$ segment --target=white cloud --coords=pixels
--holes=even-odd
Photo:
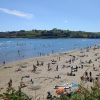
[[[32,14],[19,11],[10,9],[2,8],[0,8],[0,11],[7,14],[14,15],[20,17],[29,19],[33,18],[33,15]]]

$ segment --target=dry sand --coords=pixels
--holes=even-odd
[[[15,62],[4,65],[1,65],[0,70],[0,93],[1,93],[6,90],[5,89],[7,86],[7,84],[11,78],[13,82],[13,87],[16,89],[18,89],[18,87],[21,81],[22,76],[23,77],[22,81],[25,83],[26,87],[23,88],[22,91],[34,98],[36,93],[36,99],[40,98],[40,100],[45,100],[48,91],[52,92],[51,93],[51,94],[56,95],[54,89],[55,85],[69,83],[73,82],[77,82],[80,83],[80,77],[85,74],[84,73],[85,71],[90,72],[91,70],[93,78],[97,77],[97,76],[100,72],[100,47],[98,46],[94,46],[96,47],[86,48],[80,50],[68,52],[67,53],[53,54],[48,56],[38,57],[33,58]],[[71,72],[71,66],[75,66],[77,65],[78,67],[78,71],[76,72],[72,72],[76,75],[74,76],[69,76],[66,74]],[[37,67],[36,72],[32,72],[33,68],[33,63]],[[85,82],[85,86],[90,86],[94,83],[89,82]],[[37,66],[37,60],[41,64],[42,61],[45,64],[41,65]],[[48,63],[50,63],[50,69],[48,72]],[[71,60],[75,57],[74,61],[70,63],[69,60]],[[62,78],[54,78],[58,76],[58,75]],[[92,62],[90,63],[88,63],[91,58]],[[52,62],[51,60],[55,60],[57,62]],[[57,66],[58,64],[58,71],[56,70]],[[79,67],[81,67],[81,65],[83,65],[83,69]],[[93,70],[93,66],[95,67],[95,71]],[[32,78],[33,82],[33,85],[31,81],[30,81]],[[99,75],[99,79],[100,77],[100,75]]]

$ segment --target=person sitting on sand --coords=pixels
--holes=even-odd
[[[84,81],[84,76],[82,76],[80,77],[81,81]]]
[[[82,70],[83,69],[83,65],[81,65]]]
[[[71,64],[71,58],[69,61],[69,64]]]
[[[23,70],[19,67],[16,71],[17,72],[18,72]]]
[[[70,97],[71,97],[71,92],[72,94],[71,89],[71,87],[69,87],[69,89],[67,91],[67,96]]]
[[[52,100],[52,96],[50,92],[47,92],[47,100]]]
[[[26,84],[25,83],[21,81],[20,84],[20,88],[22,88],[26,87]]]
[[[12,79],[10,79],[10,81],[8,83],[8,87],[11,88],[12,86]]]
[[[41,63],[41,66],[45,65],[44,64],[43,60]]]
[[[91,64],[89,63],[93,63],[92,62],[91,58],[88,63]]]
[[[54,78],[60,79],[62,78],[58,75],[59,76],[57,76]]]
[[[33,84],[34,82],[31,78],[30,82]]]

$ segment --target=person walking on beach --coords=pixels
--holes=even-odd
[[[48,71],[50,71],[50,63],[48,63]]]
[[[89,80],[91,83],[93,81],[92,76],[92,72],[90,72],[89,75],[90,75]]]
[[[92,72],[89,73],[90,77],[92,76]]]
[[[56,67],[56,71],[58,71],[58,64]]]
[[[37,59],[37,66],[39,66],[39,61]]]
[[[85,80],[88,81],[89,80],[88,73],[86,70],[85,75]]]
[[[87,77],[88,76],[88,72],[85,72],[85,76]]]
[[[33,64],[33,70],[31,71],[36,72],[37,67]]]

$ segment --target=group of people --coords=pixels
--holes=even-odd
[[[88,82],[86,81],[93,82],[92,72],[90,71],[88,74],[87,70],[81,78],[81,81],[85,81]]]

